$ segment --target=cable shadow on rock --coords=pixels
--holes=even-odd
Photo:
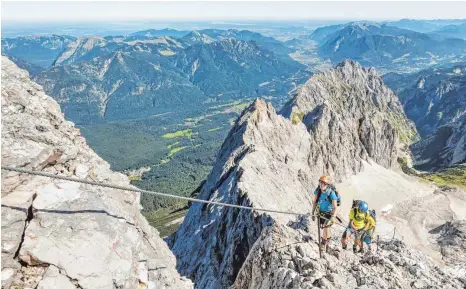
[[[85,210],[59,210],[41,209],[37,209],[33,208],[33,213],[39,212],[44,213],[65,214],[84,214],[88,213],[99,214],[104,214],[110,217],[120,220],[125,220],[126,223],[132,226],[136,226],[134,223],[130,222],[123,217],[118,216],[110,213],[105,210],[95,210],[91,209]],[[27,213],[28,212],[28,208],[23,208],[14,206],[4,205],[2,203],[1,207],[3,207]]]

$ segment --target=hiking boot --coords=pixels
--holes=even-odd
[[[357,247],[355,246],[353,246],[353,253],[357,253]]]
[[[347,249],[347,245],[345,243],[343,246],[342,244],[342,249],[345,250]]]
[[[364,253],[364,249],[361,247],[359,251],[359,253]]]

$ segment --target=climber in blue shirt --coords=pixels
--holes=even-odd
[[[337,194],[331,185],[331,180],[329,176],[322,176],[319,180],[319,184],[314,193],[314,199],[312,213],[312,220],[315,221],[315,211],[318,206],[318,216],[319,214],[321,228],[323,228],[323,232],[322,236],[321,245],[325,250],[331,238],[331,232],[330,228],[334,223],[337,212],[338,200],[338,196]]]

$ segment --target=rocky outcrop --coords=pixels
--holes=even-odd
[[[441,248],[441,252],[443,257],[447,263],[456,265],[459,264],[466,264],[466,244],[464,241],[466,238],[466,220],[456,220],[454,221],[448,222],[439,228],[440,232],[440,237],[436,240]],[[466,279],[466,271],[464,276]]]
[[[2,171],[2,219],[2,288],[147,288],[188,288],[192,286],[190,281],[179,276],[175,269],[176,260],[154,228],[150,227],[139,211],[139,194],[6,171]],[[65,120],[57,103],[45,94],[40,86],[30,81],[26,71],[21,70],[5,57],[2,57],[2,166],[16,167],[122,185],[129,185],[128,177],[111,171],[108,164],[92,151],[73,124]]]
[[[310,162],[315,166],[324,166],[330,175],[345,176],[360,171],[361,160],[373,159],[380,165],[389,168],[395,166],[398,147],[406,147],[416,136],[416,132],[412,123],[407,119],[395,94],[386,86],[373,68],[362,68],[358,63],[348,60],[341,63],[334,69],[328,72],[315,75],[299,89],[297,95],[280,111],[283,115],[295,122],[301,119],[311,131],[312,146],[311,151],[321,150],[323,161]]]
[[[406,118],[400,105],[393,93],[385,87],[374,71],[361,68],[357,63],[347,61],[328,73],[314,75],[298,92],[291,102],[284,107],[281,114],[277,114],[271,104],[257,99],[238,119],[220,149],[216,163],[201,190],[198,198],[270,209],[306,213],[311,210],[311,194],[320,175],[329,174],[340,180],[360,171],[366,159],[388,168],[394,165],[398,147],[404,142],[399,140],[402,133],[410,137],[415,134],[414,128]],[[192,206],[178,232],[169,239],[169,243],[178,260],[177,267],[181,273],[193,279],[197,288],[224,288],[233,284],[250,251],[265,227],[273,225],[285,225],[295,219],[289,215],[265,214],[255,211],[247,211],[195,203]]]
[[[328,254],[324,254],[324,258],[320,258],[316,240],[308,240],[307,230],[295,229],[285,226],[273,226],[264,230],[252,249],[235,282],[231,288],[333,288],[462,288],[465,284],[445,273],[422,254],[409,248],[402,242],[398,240],[381,240],[378,245],[373,247],[374,251],[363,254],[354,254],[349,251],[333,251]]]

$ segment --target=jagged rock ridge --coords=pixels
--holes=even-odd
[[[155,229],[151,227],[139,212],[139,198],[138,194],[11,172],[2,171],[2,288],[25,288],[137,288],[190,288],[192,284],[176,272],[174,257]],[[93,152],[73,124],[64,120],[58,104],[44,93],[41,87],[30,80],[26,71],[21,70],[4,56],[2,58],[2,166],[10,166],[124,185],[130,184],[126,176],[111,171],[108,164]]]
[[[310,192],[315,186],[319,175],[327,173],[339,180],[360,171],[364,161],[374,161],[386,167],[393,167],[400,144],[399,135],[404,132],[404,142],[416,133],[412,125],[406,118],[400,104],[392,92],[385,86],[374,71],[361,68],[357,63],[346,61],[328,73],[314,75],[298,92],[294,99],[284,107],[281,115],[276,113],[273,107],[262,100],[258,100],[242,113],[220,149],[216,164],[199,194],[199,198],[264,208],[309,213],[312,198]],[[223,288],[232,284],[252,247],[265,227],[275,224],[285,225],[294,219],[287,215],[265,214],[228,208],[213,207],[208,205],[193,204],[178,232],[168,241],[177,258],[179,272],[192,278],[198,288]]]

